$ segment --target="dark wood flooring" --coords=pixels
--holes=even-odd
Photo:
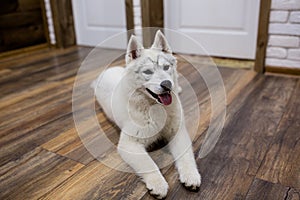
[[[0,59],[0,199],[73,199],[152,199],[144,185],[135,174],[120,172],[107,167],[97,160],[86,150],[77,134],[72,115],[72,89],[76,74],[80,64],[92,49],[84,47],[73,47],[63,50],[42,50]],[[202,184],[199,193],[186,191],[178,180],[178,175],[173,165],[166,167],[162,170],[169,184],[170,188],[167,199],[192,199],[215,200],[233,199],[264,200],[296,200],[300,198],[300,79],[285,77],[257,75],[253,71],[224,68],[220,67],[220,71],[224,80],[227,97],[227,115],[224,129],[216,146],[208,156],[202,159],[197,159],[198,167],[202,175]],[[195,155],[199,150],[209,123],[211,110],[209,93],[202,78],[194,72],[187,62],[179,58],[178,69],[190,82],[198,98],[201,114],[200,125],[193,143]],[[96,106],[98,119],[104,125],[106,132],[115,144],[118,138],[118,129],[107,121],[100,108]],[[183,92],[181,96],[189,129],[194,123],[189,114],[194,109],[190,107],[190,97]],[[95,72],[86,72],[87,79],[86,84],[96,76]],[[112,50],[98,50],[103,55],[111,55]],[[181,79],[183,90],[188,86]],[[93,63],[101,68],[101,62],[96,61]]]

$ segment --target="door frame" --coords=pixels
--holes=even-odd
[[[271,6],[271,0],[260,0],[259,22],[258,27],[257,41],[256,48],[256,52],[254,70],[259,73],[265,73],[266,69],[265,63],[267,44],[268,46],[268,35],[269,25],[269,21]]]
[[[72,1],[70,0],[50,0],[51,11],[52,13],[52,17],[54,29],[55,34],[56,44],[55,43],[56,48],[65,48],[71,46],[76,45],[76,37],[74,25],[72,6]]]

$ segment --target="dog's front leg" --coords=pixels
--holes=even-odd
[[[121,133],[121,135],[118,146],[118,151],[123,160],[127,163],[134,169],[137,174],[141,176],[146,185],[146,186],[150,193],[160,199],[164,198],[167,194],[168,189],[168,185],[166,181],[162,175],[159,169],[147,152],[143,144],[140,143],[130,136],[126,135],[125,133]]]
[[[196,191],[199,189],[201,182],[201,177],[198,171],[193,152],[192,148],[192,144],[189,136],[185,127],[184,125],[181,129],[172,140],[169,145],[170,150],[175,160],[175,162],[177,169],[179,173],[180,182],[188,189]]]

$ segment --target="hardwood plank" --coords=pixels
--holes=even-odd
[[[15,56],[15,59],[5,58],[0,61],[2,67],[0,73],[4,75],[0,78],[7,87],[7,93],[1,93],[0,102],[1,111],[0,116],[1,131],[0,142],[0,178],[6,177],[5,182],[0,182],[0,199],[37,199],[154,199],[148,195],[144,185],[135,174],[119,172],[107,167],[93,158],[85,148],[76,131],[72,117],[71,108],[71,92],[77,69],[79,65],[74,64],[87,55],[89,48],[80,48],[76,47],[64,50],[55,50],[51,52],[42,51],[38,53]],[[258,76],[250,71],[219,68],[224,81],[227,96],[228,114],[225,127],[216,148],[205,158],[197,161],[203,177],[203,182],[199,193],[188,192],[179,183],[177,173],[173,165],[167,167],[162,170],[170,186],[170,190],[167,199],[252,199],[259,198],[259,194],[265,192],[266,198],[284,191],[286,199],[297,199],[299,194],[296,177],[298,173],[298,155],[300,151],[297,138],[299,105],[299,80],[279,77]],[[202,77],[182,58],[178,63],[178,69],[181,73],[180,81],[184,90],[181,97],[186,116],[186,121],[189,129],[197,128],[190,114],[196,110],[188,92],[187,80],[195,92],[200,106],[201,118],[193,144],[195,153],[199,152],[211,114],[210,96],[206,85]],[[96,105],[96,112],[102,128],[113,143],[117,143],[119,130],[112,123],[108,122],[100,107]],[[273,170],[269,161],[285,163],[280,166],[278,177],[279,184],[255,175],[261,170],[269,167],[271,172],[261,172],[267,176],[273,176]],[[99,71],[86,71],[81,78],[80,89],[85,89]],[[86,138],[91,141],[97,134],[96,128],[91,126],[88,118],[79,125],[86,127]],[[79,97],[74,99],[83,106],[77,111],[84,116],[89,112],[88,103]],[[118,155],[114,152],[107,152],[103,159],[113,164],[120,165],[125,163],[117,163],[111,158]],[[93,59],[89,63],[101,67],[99,60]],[[107,58],[115,53],[107,51],[100,51],[107,53]],[[21,78],[22,69],[28,78]],[[69,173],[67,170],[75,166],[75,170]],[[124,60],[118,60],[116,64],[122,64]],[[278,156],[274,158],[274,146]],[[17,174],[15,178],[9,174]],[[282,145],[278,148],[277,141]],[[19,79],[23,81],[13,82]]]
[[[50,96],[44,95],[41,96],[37,95],[37,100],[33,103],[28,105],[30,106],[25,105],[21,108],[22,102],[15,105],[10,106],[13,107],[6,113],[4,113],[2,117],[6,119],[1,122],[1,137],[0,144],[4,144],[11,140],[16,139],[24,135],[24,136],[29,132],[34,130],[57,119],[65,116],[71,114],[71,106],[72,98],[71,96],[72,88],[68,87],[64,87],[59,89],[55,88],[52,91],[56,92],[55,95]],[[85,108],[85,104],[82,102],[83,109]],[[28,101],[32,100],[29,97]],[[13,132],[15,134],[10,134]],[[23,101],[26,102],[26,100]]]
[[[7,137],[0,137],[1,146],[0,157],[0,166],[7,164],[7,163],[18,159],[28,152],[32,150],[55,137],[61,133],[75,126],[73,120],[71,113],[62,116],[56,115],[49,116],[52,118],[50,122],[43,124],[38,125],[33,123],[23,127],[19,127],[11,132]]]
[[[36,62],[31,62],[21,65],[15,65],[11,66],[12,70],[16,69],[15,73],[11,73],[10,76],[0,77],[0,83],[2,83],[0,86],[3,94],[14,92],[21,92],[14,90],[19,89],[18,85],[22,82],[23,88],[32,86],[45,81],[43,80],[52,81],[63,81],[64,84],[68,83],[69,85],[72,81],[72,84],[78,69],[81,63],[91,51],[91,48],[83,48],[83,49],[57,56],[52,57],[44,58]],[[91,54],[88,60],[87,58],[88,65],[91,65],[93,69],[89,69],[88,71],[95,70],[97,73],[94,72],[93,76],[88,77],[90,82],[95,79],[97,74],[100,73],[96,66],[106,65],[111,59],[116,59],[115,55],[117,55],[121,52],[119,51],[100,49],[95,49]],[[69,79],[69,78],[73,79],[69,82],[64,82],[64,79]],[[96,53],[104,56],[95,58]],[[79,77],[81,78],[87,74],[84,74]]]
[[[41,199],[106,199],[139,199],[137,194],[141,192],[142,188],[142,184],[134,174],[114,171],[97,161],[94,161],[78,173],[73,176],[62,184],[57,187],[49,193],[43,196]]]
[[[22,91],[21,91],[18,93],[14,93],[7,95],[6,95],[1,98],[0,99],[0,108],[3,108],[15,104],[19,103],[21,101],[25,101],[25,100],[33,97],[34,99],[36,96],[37,95],[42,94],[49,90],[56,88],[60,88],[58,87],[62,84],[57,82],[56,82],[52,82],[50,83],[35,85],[32,87],[27,88]],[[11,73],[11,70],[9,70],[8,73]],[[8,112],[11,112],[12,111],[9,109],[7,109],[11,111]],[[23,104],[23,103],[24,102],[20,103]],[[30,105],[29,103],[28,106]],[[0,72],[1,74],[1,70]]]
[[[60,135],[42,146],[49,150],[57,153],[64,156],[71,158],[84,164],[88,163],[92,160],[89,154],[87,154],[85,148],[81,142],[77,134],[75,128],[74,130],[70,130]],[[253,77],[251,72],[248,76],[244,74],[249,72],[245,71],[235,71],[233,74],[231,70],[221,69],[224,75],[224,79],[228,85],[227,90],[228,88],[229,93],[234,85],[239,92],[241,88],[244,87],[243,83],[247,83],[246,79],[250,79]],[[104,115],[104,114],[101,110],[98,114],[99,121],[102,128],[105,132],[108,138],[116,144],[118,141],[118,135],[119,129],[115,127],[112,123],[104,123],[108,121],[107,120]],[[183,106],[185,108],[186,116],[187,123],[193,124],[194,119],[189,117],[189,112],[193,111],[193,106],[192,108],[189,99],[189,95],[185,98],[185,94],[182,94]],[[208,94],[208,92],[204,82],[201,82],[199,78],[197,82],[192,84],[198,87],[195,92],[200,95],[204,95]],[[88,134],[94,135],[93,131],[97,133],[97,127],[93,127],[91,123],[89,125],[89,121],[87,119],[85,127],[87,127],[86,132],[92,132]],[[208,113],[211,110],[206,108],[207,106],[209,109],[209,101],[205,100],[204,101],[200,101],[201,107],[205,108]],[[234,94],[229,94],[229,103],[237,93],[232,93]],[[201,118],[207,120],[203,124],[209,121],[210,114],[208,114],[209,117],[205,118]],[[185,72],[185,76],[189,79],[188,74],[190,74],[189,72]],[[245,75],[243,80],[240,75]],[[183,67],[180,63],[180,68],[183,69]],[[186,84],[182,87],[185,89]]]
[[[208,90],[207,86],[201,75],[189,64],[179,64],[183,61],[179,61],[178,68],[179,73],[181,74],[179,78],[179,83],[183,89],[183,91],[180,95],[181,100],[184,111],[186,118],[186,123],[191,125],[195,120],[188,117],[190,112],[194,111],[196,105],[191,105],[190,100],[191,90],[188,90],[187,84],[190,84],[198,99],[199,106],[200,110],[200,116],[199,129],[197,135],[195,136],[195,140],[206,130],[209,123],[211,119],[211,97]],[[234,70],[226,68],[219,68],[219,70],[223,79],[227,100],[225,105],[229,105],[235,97],[236,98],[239,93],[256,75],[254,72],[245,70]],[[189,82],[187,83],[182,81],[183,77]],[[206,70],[210,70],[207,67]],[[194,127],[191,127],[192,130]]]
[[[92,49],[90,48],[70,48],[65,51],[64,50],[58,51],[60,50],[55,50],[56,53],[51,53],[50,55],[52,56],[47,55],[47,53],[37,54],[35,58],[36,59],[24,58],[19,58],[21,59],[16,61],[18,62],[15,65],[14,63],[7,68],[14,69],[33,69],[33,65],[37,68],[41,65],[46,64],[54,66],[58,66],[62,63],[64,63],[65,65],[67,59],[71,60],[72,59],[77,60],[82,59],[82,60],[89,54]],[[20,61],[24,61],[22,62],[20,64]]]
[[[71,76],[75,76],[82,60],[85,58],[86,54],[82,51],[82,55],[75,53],[71,55],[54,59],[49,62],[48,60],[40,62],[27,66],[23,66],[23,69],[18,69],[13,73],[12,73],[7,76],[0,78],[0,83],[1,83],[0,87],[2,95],[6,95],[12,93],[16,93],[21,91],[25,88],[35,86],[41,83],[44,84],[46,79],[48,82],[53,81],[65,79]],[[21,84],[24,87],[20,87]]]
[[[291,188],[283,186],[279,184],[276,184],[264,181],[259,179],[255,179],[252,184],[248,193],[246,197],[246,200],[281,200],[292,199],[297,196],[293,194],[290,193]],[[299,195],[298,198],[299,200]]]
[[[29,152],[19,159],[15,161],[10,162],[5,165],[2,165],[0,169],[0,199],[37,199],[59,185],[62,182],[70,177],[84,166],[76,162],[44,150],[40,148],[37,148],[30,152]]]
[[[7,132],[13,131],[10,128],[15,128],[19,126],[23,126],[32,121],[36,124],[39,120],[43,121],[43,116],[45,116],[45,119],[52,120],[46,116],[52,112],[60,113],[62,114],[71,112],[71,103],[72,99],[71,96],[72,92],[72,88],[64,86],[66,87],[57,87],[50,90],[51,91],[57,92],[53,95],[44,95],[50,91],[45,91],[40,95],[36,95],[37,98],[32,98],[36,101],[31,104],[21,104],[24,102],[20,102],[7,107],[0,115],[1,119],[2,118],[6,120],[1,122],[2,130],[0,134],[2,136]],[[31,98],[24,100],[25,103],[30,102]],[[26,118],[23,117],[26,116]]]
[[[71,95],[73,82],[66,83],[64,80],[62,84],[58,82],[51,82],[48,84],[42,78],[39,84],[34,84],[32,88],[28,88],[24,83],[20,89],[20,90],[25,92],[18,94],[18,90],[4,97],[1,106],[6,109],[1,113],[1,117],[5,118],[5,120],[1,121],[1,138],[0,142],[3,146],[4,151],[2,155],[3,157],[3,163],[22,155],[22,151],[36,147],[36,145],[47,142],[47,140],[57,136],[58,132],[54,129],[54,133],[46,131],[39,133],[45,128],[51,127],[51,123],[55,121],[54,125],[58,128],[62,128],[60,124],[56,124],[58,119],[64,119],[65,115],[71,118],[71,103],[72,97]],[[67,64],[71,66],[63,67],[61,70],[71,71],[76,72],[78,66],[72,66],[72,62]],[[86,157],[91,157],[82,146],[79,151],[76,149],[72,151],[70,157],[72,157],[72,154],[81,153],[85,152]],[[68,119],[70,122],[66,125],[62,124],[63,127],[62,132],[69,127],[74,126],[72,119]],[[38,72],[42,76],[50,78],[47,70]],[[35,68],[31,68],[28,73],[35,70]],[[23,149],[17,145],[24,145]],[[85,54],[85,50],[83,50],[82,54]],[[46,138],[44,134],[49,134]],[[37,76],[38,81],[41,77]],[[69,70],[70,67],[75,70]],[[44,138],[38,138],[43,135]],[[9,101],[12,97],[13,101]],[[86,159],[84,155],[82,159]],[[51,63],[46,62],[51,66]],[[16,87],[20,86],[18,83]],[[75,73],[71,76],[75,76]]]
[[[99,132],[98,126],[95,126],[92,119],[90,119],[85,121],[78,125],[86,127],[85,132],[80,134],[80,137],[75,128],[66,131],[41,146],[50,151],[69,158],[76,161],[86,165],[95,159],[88,151],[84,145],[81,138],[85,138],[84,139],[85,144],[92,142],[95,138],[99,136]],[[102,111],[98,113],[99,122],[103,131],[110,140],[116,145],[119,138],[119,134],[120,130],[106,119]]]
[[[231,58],[215,57],[210,57],[212,58],[206,60],[208,61],[207,64],[209,65],[214,64],[219,67],[224,67],[240,69],[253,69],[254,65],[254,60],[238,59]],[[184,54],[184,57],[189,59],[196,63],[203,63],[203,59],[200,56],[196,55],[192,55]]]
[[[197,159],[198,165],[202,174],[202,185],[199,193],[194,193],[186,191],[179,183],[177,179],[177,173],[173,166],[166,174],[171,189],[168,198],[191,199],[241,199],[245,198],[246,194],[270,144],[275,133],[273,131],[277,126],[285,110],[285,107],[291,95],[297,81],[290,79],[283,79],[272,77],[267,77],[259,76],[250,83],[236,99],[230,105],[226,124],[220,139],[215,148],[207,157],[201,160]],[[196,141],[195,148],[197,153],[199,149],[199,141]],[[150,197],[146,195],[143,199],[149,199]]]
[[[5,61],[7,58],[16,57],[18,57],[15,55],[24,55],[26,53],[31,52],[44,51],[48,51],[50,50],[49,45],[45,43],[46,44],[40,44],[28,47],[18,49],[9,51],[7,52],[0,53],[0,70],[4,59]]]
[[[12,56],[16,59],[3,59],[3,64],[10,67],[2,69],[8,74],[0,79],[2,80],[6,78],[7,83],[2,82],[1,87],[5,85],[7,89],[12,89],[10,92],[5,94],[3,90],[1,92],[0,104],[1,109],[1,126],[0,137],[1,149],[0,156],[2,165],[14,160],[18,159],[23,155],[56,136],[61,132],[74,127],[71,111],[71,101],[72,83],[47,82],[46,79],[51,78],[50,74],[46,74],[52,72],[54,77],[58,72],[61,76],[58,80],[64,79],[61,74],[68,75],[64,78],[70,77],[70,71],[75,75],[78,65],[71,65],[73,60],[77,61],[84,57],[90,50],[90,48],[80,48],[76,47],[61,51],[56,51],[49,53],[42,50],[34,56],[27,56],[31,53],[26,53],[22,56]],[[40,70],[41,62],[44,67]],[[55,66],[62,67],[55,70]],[[9,65],[14,63],[18,63],[15,65]]]
[[[11,56],[3,58],[0,61],[0,68],[8,68],[12,67],[17,68],[22,68],[23,66],[27,66],[40,62],[47,60],[51,61],[58,57],[62,56],[66,56],[66,54],[74,52],[81,52],[81,50],[86,49],[90,49],[91,51],[91,48],[81,47],[75,46],[65,49],[57,49],[53,50],[53,49],[40,50],[40,49],[32,51],[25,52]]]
[[[132,174],[129,176],[126,175],[125,178],[126,182],[133,182],[138,184],[138,187],[134,189],[130,187],[131,188],[124,188],[120,189],[119,185],[121,186],[124,184],[124,179],[120,180],[121,179],[115,176],[116,172],[112,169],[106,171],[106,175],[101,178],[101,182],[108,182],[112,185],[118,185],[115,189],[115,186],[112,190],[111,186],[106,187],[102,186],[100,194],[93,194],[93,198],[101,199],[104,198],[112,198],[111,196],[118,198],[124,197],[128,195],[127,199],[128,198],[132,198],[134,199],[138,196],[143,196],[146,192],[144,185],[140,182],[135,174]],[[69,132],[57,137],[42,146],[52,151],[54,151],[65,156],[69,157],[70,150],[74,152],[77,147],[74,148],[74,143],[78,143],[73,141],[78,139],[78,135],[76,138],[74,131]],[[81,183],[72,184],[67,181],[61,188],[51,192],[51,195],[45,198],[61,198],[54,195],[62,191],[69,191],[69,185],[73,185],[73,187],[78,188],[75,190],[81,190],[82,186],[80,185]],[[116,130],[111,130],[112,126],[110,123],[108,126],[102,126],[102,128],[110,134],[114,134],[119,132]],[[99,113],[99,119],[100,123],[107,121],[103,114],[104,113]],[[99,187],[96,179],[94,184],[93,182],[90,187],[95,187],[93,186]],[[92,188],[90,189],[85,189],[88,191],[82,191],[80,192],[86,194],[89,190],[93,191],[96,190]],[[73,193],[69,193],[67,198],[72,198]],[[78,161],[78,153],[76,158],[72,158]],[[123,177],[124,175],[118,171],[117,174],[122,174]],[[85,195],[90,196],[90,193]],[[120,185],[121,180],[122,185]]]
[[[170,190],[167,199],[179,198],[196,199],[200,199],[200,195],[203,186],[201,186],[201,191],[197,193],[190,192],[183,188],[179,182],[179,177],[174,165],[172,165],[169,169],[168,168],[164,174],[166,179],[169,184]],[[262,80],[260,76],[258,76],[253,80],[242,90],[242,94],[234,97],[227,96],[227,97],[232,100],[227,103],[231,103],[234,98],[235,101],[230,105],[228,113],[234,113],[238,111],[241,106],[241,102],[245,102],[248,96],[257,86],[261,84]],[[215,174],[220,174],[224,167],[227,169],[231,169],[232,167],[236,168],[238,166],[230,166],[226,167],[226,165],[220,162],[224,162],[225,158],[218,157],[208,162],[208,167],[215,168]],[[207,126],[202,124],[204,130],[202,130],[204,134],[201,134],[199,138],[194,139],[193,147],[195,154],[196,159],[204,137]],[[203,173],[207,173],[202,168],[201,170],[202,162],[197,159],[198,167],[202,175],[202,185],[207,184],[208,180],[203,180]],[[216,185],[217,181],[210,181],[209,183],[212,189],[207,186],[208,191],[212,190]],[[234,91],[235,87],[231,88],[230,87],[226,90],[228,95],[231,93],[234,94],[234,92],[229,92],[232,90]],[[153,199],[147,192],[142,199]],[[232,77],[243,77],[243,75],[239,76],[234,74],[227,79],[231,80],[235,78]],[[201,198],[207,199],[205,198],[211,199],[206,196]],[[216,191],[213,191],[217,194],[220,194]],[[237,99],[235,97],[237,97],[239,103],[237,103]],[[204,116],[208,115],[204,112]],[[206,120],[210,120],[209,116]],[[211,156],[212,152],[208,155]],[[222,73],[222,74],[224,78],[224,74]],[[226,84],[226,79],[224,81]],[[234,85],[229,83],[229,85]],[[240,84],[235,84],[236,86]],[[235,171],[235,175],[237,175]],[[238,82],[241,83],[242,81]],[[227,84],[224,85],[227,86]],[[224,133],[221,134],[224,135]],[[226,175],[223,176],[226,177]],[[227,70],[230,71],[232,70]]]
[[[298,83],[295,88],[294,93],[288,104],[287,109],[276,131],[276,136],[268,151],[258,172],[257,177],[261,179],[275,183],[279,183],[283,185],[289,186],[300,190],[300,158],[299,154],[300,150],[300,136],[299,132],[300,128],[300,123],[299,125],[300,117],[299,115],[300,111],[300,82],[298,78]]]
[[[71,159],[86,165],[95,159],[88,151],[83,144],[75,128],[66,131],[46,143],[42,145],[42,147],[50,151]],[[97,129],[94,129],[94,133],[90,133],[94,135],[97,134]]]
[[[89,163],[91,159],[82,158],[84,154],[77,153],[79,149],[84,149],[84,147],[80,142],[79,138],[76,134],[75,130],[70,130],[55,138],[47,143],[43,144],[43,147],[49,150],[57,153],[64,156],[68,157],[85,164]],[[234,71],[225,69],[221,69],[222,73],[223,73],[225,82],[229,84],[228,91],[232,90],[231,86],[239,85],[241,88],[245,85],[241,84],[236,84],[239,83],[246,82],[242,75],[248,74],[248,71],[240,70]],[[192,84],[198,89],[195,89],[198,95],[204,95],[208,94],[208,92],[204,82],[202,82],[198,79],[195,79],[199,81],[192,81]],[[179,63],[179,70],[183,70],[184,76],[191,80],[196,76],[189,76],[191,71],[184,69],[188,66]],[[114,129],[110,130],[112,125],[113,124],[108,124],[106,128],[102,126],[110,138],[109,134],[118,134],[118,130]],[[101,190],[103,194],[107,194],[114,193],[117,197],[121,197],[123,194],[118,191],[109,191]],[[147,192],[142,184],[138,189],[138,191],[142,191],[138,194],[135,193],[135,197],[144,195]],[[189,104],[188,97],[185,98],[183,94],[184,103],[183,103],[186,108]],[[99,119],[100,123],[107,120],[100,112]],[[110,180],[112,185],[117,184],[116,181],[120,181],[117,179],[115,180]],[[130,176],[130,181],[132,179],[136,179],[136,175]],[[237,93],[231,93],[230,95],[232,100],[234,98],[233,96]],[[206,106],[210,102],[205,100],[203,102]],[[187,117],[187,121],[193,121],[189,117]],[[118,136],[114,135],[115,142],[117,142],[116,137]],[[246,76],[250,79],[252,79],[248,77],[253,77],[251,72],[251,76]],[[114,173],[112,169],[112,171],[106,173]],[[62,190],[68,190],[67,188],[61,189]],[[87,129],[91,126],[87,125]],[[184,89],[186,85],[183,85]],[[100,198],[99,196],[94,198]]]
[[[0,69],[0,76],[5,76],[9,74],[11,74],[12,71],[9,69]]]

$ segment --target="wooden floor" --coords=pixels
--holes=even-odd
[[[84,47],[73,47],[65,50],[41,50],[34,52],[0,59],[0,199],[52,199],[152,199],[144,185],[135,174],[120,172],[107,167],[92,157],[82,144],[75,128],[72,113],[72,88],[79,65],[92,49]],[[224,129],[216,146],[210,154],[203,159],[197,159],[198,168],[202,175],[202,184],[199,193],[190,192],[184,189],[178,180],[178,175],[173,165],[166,167],[162,170],[170,187],[167,199],[201,199],[205,200],[246,199],[295,200],[300,198],[300,79],[285,77],[257,75],[251,71],[225,68],[219,68],[225,83],[227,98],[227,115]],[[179,70],[189,81],[193,87],[199,100],[201,115],[200,126],[193,142],[195,154],[199,151],[202,142],[210,119],[210,97],[204,81],[200,76],[194,73],[187,62],[179,60]],[[100,108],[96,107],[100,123],[104,123],[110,137],[116,144],[119,130],[105,119]],[[193,121],[189,115],[189,96],[182,94],[182,101],[187,113],[187,124]],[[98,74],[87,72],[87,76],[91,78]],[[187,86],[182,84],[183,92]]]

